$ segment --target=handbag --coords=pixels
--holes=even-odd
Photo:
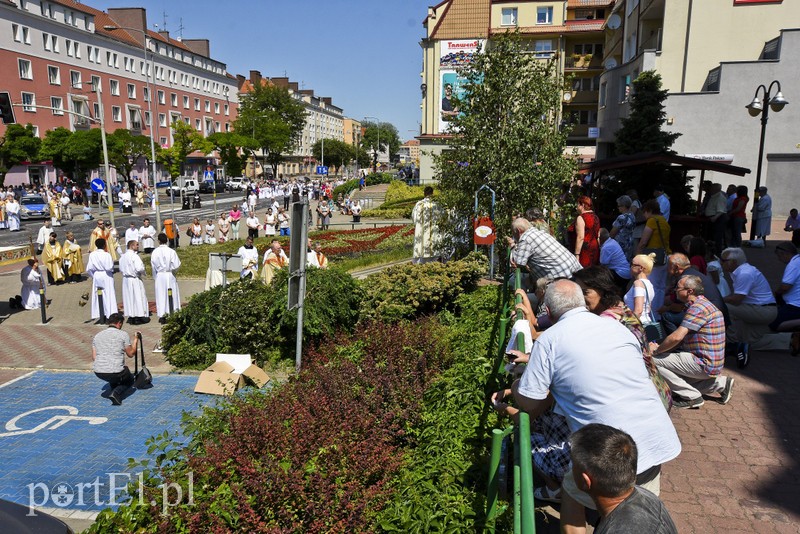
[[[655,254],[654,264],[658,266],[665,266],[667,262],[667,258],[666,249],[663,247],[659,248],[646,248],[642,251],[644,255]],[[656,219],[657,228],[662,245],[665,244],[658,220]]]
[[[138,390],[143,389],[148,389],[152,387],[152,374],[147,368],[145,363],[143,342],[142,341],[141,335],[139,335],[139,341],[138,345],[139,349],[139,356],[141,357],[142,365],[141,371],[138,367],[138,358],[135,358],[134,387]]]
[[[660,321],[656,321],[653,315],[648,292],[646,286],[645,287],[646,304],[649,309],[648,313],[650,321],[648,322],[643,322],[645,336],[648,342],[653,342],[659,344],[663,341],[666,335],[663,325]]]

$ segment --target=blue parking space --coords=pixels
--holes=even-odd
[[[100,395],[104,383],[90,373],[74,373],[39,371],[0,388],[0,497],[27,506],[73,509],[90,511],[120,504],[120,491],[139,474],[128,470],[128,458],[140,460],[146,457],[146,439],[167,429],[174,431],[178,429],[183,411],[197,411],[204,405],[216,402],[217,397],[192,393],[197,377],[176,375],[154,377],[154,388],[136,391],[117,407]]]

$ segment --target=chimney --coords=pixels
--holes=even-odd
[[[299,89],[299,85],[298,82],[289,82],[289,87],[293,92],[297,93]]]
[[[241,90],[243,85],[246,80],[246,79],[243,75],[237,74],[236,76],[237,82],[237,86],[238,90]]]
[[[275,77],[270,79],[271,82],[274,86],[286,89],[290,88],[289,87],[289,81],[288,77]]]
[[[108,17],[112,19],[113,24],[121,28],[126,27],[137,29],[143,32],[147,31],[146,9],[142,8],[108,8]],[[144,35],[139,32],[129,32],[129,35],[144,46]],[[110,32],[112,36],[116,33],[121,33],[121,30],[115,30]]]
[[[181,43],[188,48],[193,52],[200,55],[204,57],[210,58],[210,43],[208,39],[182,39]]]
[[[262,78],[260,71],[256,70],[250,70],[249,81],[255,86],[260,85]]]
[[[171,39],[170,38],[170,36],[169,31],[165,30],[159,30],[158,33],[160,35],[167,40]]]
[[[332,98],[330,97],[322,97],[321,100],[327,105],[332,105]]]

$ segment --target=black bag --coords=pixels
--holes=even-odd
[[[139,356],[141,357],[142,365],[141,371],[138,367],[138,356],[135,360],[134,387],[138,390],[143,389],[148,389],[152,387],[152,374],[146,366],[144,356],[144,348],[141,336],[139,336]]]
[[[663,325],[660,321],[656,321],[653,315],[649,297],[646,287],[645,288],[646,304],[649,308],[649,316],[650,322],[643,323],[645,337],[647,341],[659,344],[665,339],[666,335]]]

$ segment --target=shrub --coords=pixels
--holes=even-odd
[[[362,213],[362,217],[367,217],[385,219],[407,219],[411,218],[411,213],[413,209],[413,206],[405,208],[390,208],[386,209],[381,207],[373,209],[364,210]]]
[[[394,180],[389,186],[386,194],[385,201],[388,204],[403,201],[423,199],[424,193],[424,186],[408,186],[405,182],[398,180]]]
[[[362,284],[365,295],[361,305],[361,319],[378,318],[393,320],[407,319],[426,314],[434,313],[452,306],[455,300],[461,293],[474,289],[480,277],[486,270],[486,260],[484,255],[473,253],[461,260],[449,262],[445,264],[434,262],[420,265],[408,264],[393,266],[369,277]]]
[[[334,199],[338,198],[339,193],[346,197],[353,190],[358,189],[359,185],[360,179],[353,179],[342,184],[333,189],[332,194]],[[365,184],[366,186],[370,186],[385,183],[392,183],[395,177],[390,173],[372,173],[366,177]]]

